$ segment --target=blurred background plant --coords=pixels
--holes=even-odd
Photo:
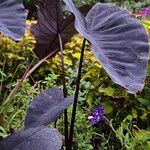
[[[150,1],[148,0],[81,0],[83,1],[79,0],[74,0],[74,1],[78,6],[82,6],[83,5],[88,4],[92,5],[98,2],[105,3],[114,3],[119,6],[123,7],[133,12],[138,12],[140,9],[149,7],[150,5]],[[36,9],[37,0],[23,0],[23,2],[25,6],[25,8],[29,10],[28,16],[28,20],[29,19],[33,18],[31,17],[36,18],[36,14],[37,8]]]

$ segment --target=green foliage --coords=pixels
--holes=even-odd
[[[31,86],[28,81],[25,81],[22,85],[22,87],[19,92],[18,92],[13,100],[9,105],[5,111],[4,118],[3,126],[0,126],[0,137],[5,137],[10,133],[15,132],[16,129],[19,129],[23,127],[23,123],[24,117],[30,101],[40,92],[38,86],[38,85]],[[12,89],[18,83],[14,83],[10,88]]]
[[[143,149],[149,150],[150,148],[150,131],[142,130],[138,130],[140,129],[133,131],[133,134],[137,141],[141,141],[139,142],[143,143]],[[140,149],[139,145],[138,147],[137,145],[137,149]]]
[[[52,74],[48,74],[47,78],[46,76],[45,79],[46,80],[42,81],[42,84],[45,86],[43,87],[49,88],[54,86],[55,84],[56,86],[56,80],[58,79],[58,75],[57,75],[53,73]]]
[[[33,45],[35,43],[33,37],[29,35],[31,34],[26,33],[26,37],[21,41],[22,42],[16,43],[5,37],[1,35],[0,36],[0,51],[1,55],[0,60],[0,68],[3,68],[3,73],[8,77],[4,79],[6,83],[10,81],[10,80],[13,81],[16,77],[16,79],[20,78],[20,75],[22,75],[26,69],[26,68],[29,64],[35,57],[32,51]]]
[[[114,132],[116,136],[119,140],[121,142],[121,146],[126,149],[134,150],[136,146],[137,145],[141,142],[136,141],[136,140],[133,136],[131,132],[131,126],[132,116],[128,115],[130,116],[128,116],[122,121],[120,126],[115,130],[112,124],[112,119],[110,122],[110,126],[111,128]]]
[[[137,126],[132,124],[132,119],[134,118],[130,115],[128,115],[121,123],[119,127],[116,129],[115,130],[113,126],[112,119],[109,124],[110,124],[111,129],[112,129],[116,136],[119,140],[121,142],[122,148],[124,148],[128,150],[148,150],[149,148],[150,136],[150,132],[145,130],[139,130],[141,129],[137,128]]]

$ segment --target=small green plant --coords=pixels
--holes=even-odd
[[[144,134],[139,134],[137,134],[141,132],[142,133],[142,130],[138,129],[137,127],[133,125],[132,121],[133,117],[130,115],[128,115],[121,123],[117,129],[116,130],[113,126],[113,118],[109,123],[111,128],[115,134],[116,136],[119,140],[121,144],[122,149],[133,150],[137,149],[146,150],[144,149],[148,150],[148,145],[145,143],[148,142],[150,139],[150,135],[148,132],[147,136],[148,137],[144,139],[146,140],[142,140],[142,136],[144,136]],[[139,135],[139,137],[136,136]]]
[[[42,84],[45,86],[43,87],[49,87],[49,88],[54,86],[54,84],[55,86],[58,79],[59,75],[57,75],[53,73],[52,74],[48,74],[47,78],[46,76],[43,82],[42,80]]]

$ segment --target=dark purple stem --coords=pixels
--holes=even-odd
[[[70,127],[69,142],[69,147],[68,145],[69,149],[70,150],[71,150],[72,146],[72,141],[74,130],[75,119],[76,115],[76,111],[78,99],[79,90],[80,84],[81,74],[83,59],[84,55],[84,51],[85,47],[86,39],[84,38],[81,51],[79,66],[78,70],[78,74],[77,78],[76,87],[74,101],[72,113],[71,123]]]
[[[63,88],[63,94],[64,98],[67,97],[67,91],[66,84],[65,73],[64,62],[63,49],[61,36],[59,33],[58,36],[60,45],[61,55],[62,70],[62,74]],[[65,109],[64,112],[64,122],[65,130],[64,128],[65,136],[65,142],[66,150],[68,149],[68,120],[67,109]]]

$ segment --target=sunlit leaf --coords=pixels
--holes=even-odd
[[[75,16],[75,26],[78,31],[87,39],[91,42],[91,46],[94,53],[106,71],[114,82],[122,86],[129,92],[134,94],[143,89],[144,85],[144,81],[146,77],[147,66],[149,49],[148,42],[148,37],[147,33],[144,28],[136,18],[127,11],[118,7],[114,5],[109,4],[97,3],[88,13],[86,17],[83,16],[76,7],[71,0],[64,0],[68,8],[68,10],[72,12]]]

